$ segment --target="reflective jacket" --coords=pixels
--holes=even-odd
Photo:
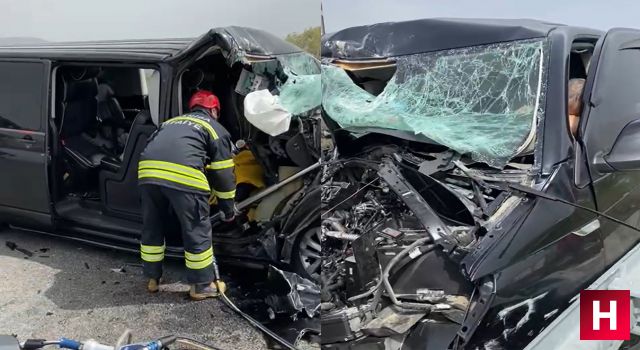
[[[144,151],[142,152],[138,166],[138,179],[139,185],[152,184],[189,192],[208,194],[212,192],[218,199],[218,207],[227,214],[232,213],[235,194],[235,187],[234,164],[232,157],[232,143],[228,131],[214,119],[205,112],[199,110],[172,118],[162,124],[158,130],[152,134]]]

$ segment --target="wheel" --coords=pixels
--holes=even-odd
[[[316,227],[311,227],[300,235],[297,240],[297,243],[293,251],[292,262],[295,271],[303,277],[318,282],[320,279],[321,264],[322,260],[321,251],[321,229],[319,225]]]

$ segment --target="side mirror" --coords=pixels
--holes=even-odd
[[[640,118],[628,123],[622,130],[616,139],[610,152],[606,155],[600,154],[596,154],[595,165],[600,172],[607,173],[618,171],[640,170]]]

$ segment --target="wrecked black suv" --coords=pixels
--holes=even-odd
[[[230,133],[239,151],[235,157],[238,185],[237,203],[244,213],[236,224],[224,225],[213,219],[214,243],[218,256],[247,264],[270,264],[295,270],[307,278],[317,275],[319,242],[318,178],[320,102],[319,62],[299,48],[260,30],[237,27],[213,29],[196,39],[165,39],[36,44],[0,47],[0,222],[22,228],[41,231],[106,246],[137,250],[141,221],[137,179],[137,163],[149,137],[162,122],[187,110],[188,97],[199,88],[216,92],[222,104],[220,121]],[[263,124],[256,126],[245,115],[245,105],[252,108],[252,116],[264,112],[245,102],[246,98],[259,90],[279,103],[278,128]],[[181,250],[181,234],[168,237],[167,251],[179,256]],[[212,200],[212,213],[218,212]]]
[[[332,131],[336,152],[323,164],[322,215],[322,343],[326,349],[384,348],[389,349],[522,349],[569,306],[577,295],[638,242],[640,171],[639,131],[640,73],[640,30],[613,29],[604,34],[596,30],[525,20],[430,19],[350,28],[324,36],[322,44],[323,119]],[[567,84],[573,78],[587,79],[582,96],[583,106],[577,133],[573,136],[568,125]]]

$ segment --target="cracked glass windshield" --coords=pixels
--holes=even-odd
[[[332,65],[322,65],[323,106],[329,116],[343,128],[358,131],[364,128],[384,128],[405,131],[423,135],[462,154],[469,154],[474,159],[502,169],[509,160],[524,150],[531,143],[537,119],[541,117],[543,112],[539,102],[542,92],[542,82],[544,38],[487,45],[405,56],[395,58],[397,69],[383,91],[377,96],[369,93],[355,84],[344,70]]]

